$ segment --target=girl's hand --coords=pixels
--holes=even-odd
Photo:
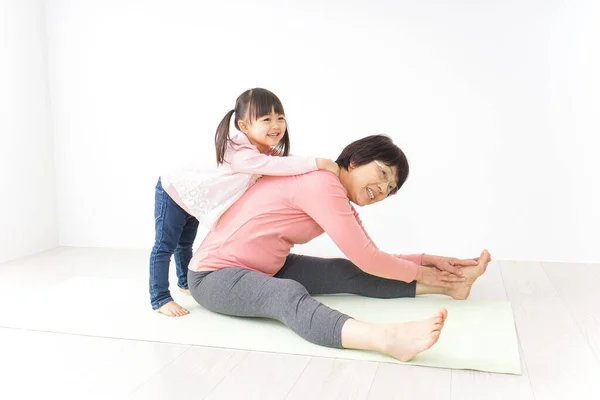
[[[332,160],[331,159],[317,158],[316,160],[318,169],[321,170],[326,170],[336,175],[337,176],[339,176],[340,169],[338,165]]]
[[[430,267],[435,267],[440,270],[449,272],[458,276],[462,276],[462,272],[460,271],[460,267],[469,266],[473,266],[477,265],[477,259],[460,259],[449,257],[437,256],[424,254],[422,258],[422,262],[423,266]]]

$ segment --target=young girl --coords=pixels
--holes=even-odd
[[[174,253],[179,289],[185,293],[189,293],[187,279],[188,264],[192,256],[192,246],[200,223],[211,230],[222,214],[262,175],[282,176],[304,174],[321,168],[337,174],[340,169],[333,160],[311,157],[289,156],[290,142],[283,106],[275,94],[265,89],[255,88],[246,91],[237,98],[235,108],[226,114],[217,129],[215,138],[217,169],[210,171],[199,169],[182,170],[160,176],[155,191],[155,241],[150,258],[150,294],[152,308],[168,316],[182,316],[188,314],[187,310],[174,302],[170,294],[168,280],[170,259]],[[232,115],[238,133],[230,138],[229,128]]]

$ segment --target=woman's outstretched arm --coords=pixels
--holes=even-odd
[[[298,177],[298,185],[292,197],[293,203],[317,222],[346,256],[351,261],[361,269],[369,274],[385,278],[410,282],[422,276],[429,281],[437,276],[435,271],[421,271],[420,268],[435,270],[430,268],[422,267],[413,262],[401,259],[378,249],[362,228],[355,216],[354,210],[350,204],[345,190],[336,177],[327,173],[315,173]],[[452,280],[451,276],[444,279]]]

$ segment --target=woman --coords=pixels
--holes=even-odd
[[[339,176],[321,171],[290,177],[263,177],[251,188],[223,215],[213,231],[208,234],[190,262],[188,276],[190,292],[196,301],[206,309],[233,316],[266,317],[279,320],[307,340],[325,346],[379,351],[406,362],[438,341],[447,313],[444,308],[429,319],[395,324],[372,324],[355,320],[316,301],[311,295],[318,294],[348,293],[381,298],[411,297],[429,293],[446,294],[459,299],[466,298],[475,279],[484,272],[490,257],[486,250],[477,260],[463,260],[425,255],[392,255],[379,250],[370,239],[350,202],[362,206],[376,203],[396,193],[408,176],[409,168],[405,155],[387,136],[373,135],[353,142],[344,149],[336,161],[340,168]],[[349,259],[327,259],[290,254],[291,246],[312,240],[325,231]]]

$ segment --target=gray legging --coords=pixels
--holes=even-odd
[[[203,307],[214,312],[235,316],[272,318],[282,322],[306,340],[324,346],[341,348],[341,330],[346,320],[350,317],[330,308],[315,300],[310,295],[346,293],[379,298],[415,297],[416,282],[407,283],[378,277],[365,273],[348,260],[339,258],[330,259],[290,254],[281,270],[273,277],[239,267],[229,267],[210,272],[196,272],[189,269],[188,282],[191,295]]]

